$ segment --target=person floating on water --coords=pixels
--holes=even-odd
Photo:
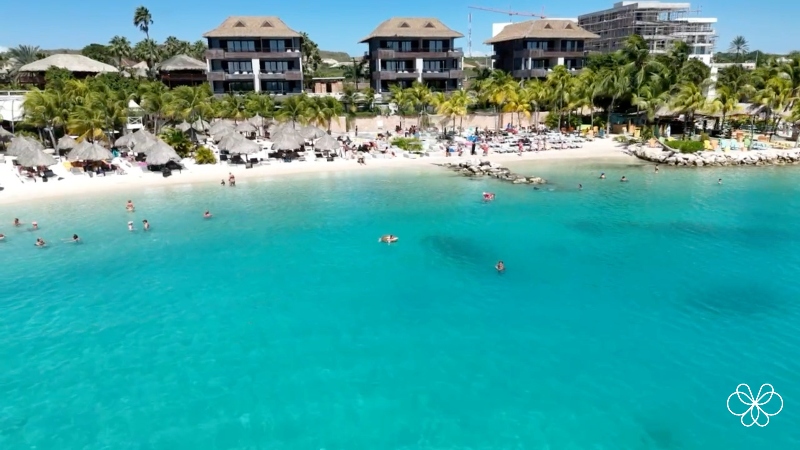
[[[41,238],[37,238],[35,245],[35,246],[39,247],[43,247],[46,246],[46,242]]]
[[[210,218],[212,217],[212,213],[211,215],[210,211],[206,210],[204,213],[203,217],[206,218]]]
[[[149,222],[145,219],[143,221],[142,219],[143,227],[144,231],[149,231],[150,227],[150,226]]]
[[[67,242],[71,242],[76,243],[80,242],[80,239],[78,235],[77,234],[73,234],[71,238],[67,239],[63,239],[62,241]]]
[[[495,199],[495,194],[493,193],[487,192],[483,192],[483,200],[486,201],[491,201]]]
[[[398,241],[398,237],[390,234],[391,235],[386,235],[382,236],[379,240],[379,242],[390,244]]]
[[[606,178],[605,173],[601,173],[599,178],[601,179],[605,179]]]
[[[36,221],[33,221],[32,224],[32,230],[37,230],[39,229],[38,224]]]
[[[499,260],[495,266],[495,268],[496,270],[501,273],[505,271],[505,266],[503,261],[501,259],[500,262]]]
[[[15,218],[13,224],[14,226],[18,227],[22,225],[22,224],[18,218]]]
[[[620,182],[626,182],[628,181],[626,177],[626,176],[623,175],[620,180]]]
[[[4,240],[5,239],[5,235],[1,233],[0,234],[0,241]]]
[[[718,180],[718,184],[722,185],[720,184],[722,184],[722,180],[720,177]]]
[[[128,200],[126,206],[126,210],[129,212],[133,212],[135,211],[135,207],[131,200]]]
[[[133,221],[128,221],[128,230],[130,231],[134,231],[134,228]]]

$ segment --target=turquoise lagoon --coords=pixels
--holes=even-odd
[[[677,170],[594,162],[518,166],[519,171],[548,178],[555,184],[537,191],[488,179],[473,181],[435,169],[312,175],[241,181],[235,189],[212,184],[149,188],[137,193],[110,193],[0,207],[6,242],[0,243],[0,449],[16,449],[270,449],[335,450],[454,449],[678,449],[800,449],[800,361],[800,189],[797,168]],[[766,427],[744,427],[725,405],[738,384],[773,384],[786,406]],[[38,234],[6,226],[14,217],[41,223]],[[127,232],[127,220],[150,220],[152,232]],[[398,245],[379,245],[376,238],[388,232],[401,236]],[[497,201],[487,205],[479,199],[484,189],[497,193]],[[86,241],[78,245],[57,242],[76,232]],[[33,247],[36,235],[52,242],[47,249]],[[138,205],[136,214],[123,211],[128,197]],[[492,267],[502,258],[508,271],[499,276]],[[206,208],[216,214],[210,221],[200,218]]]

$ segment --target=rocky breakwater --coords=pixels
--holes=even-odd
[[[800,164],[800,149],[792,150],[736,151],[723,152],[719,151],[707,151],[692,153],[682,153],[665,149],[634,146],[628,149],[630,153],[640,159],[659,164],[675,166],[693,166],[697,167],[708,166],[759,166]]]
[[[488,161],[481,161],[478,162],[444,163],[439,165],[468,177],[482,177],[486,176],[513,183],[514,184],[547,184],[546,180],[539,177],[527,177],[513,173],[510,169]]]

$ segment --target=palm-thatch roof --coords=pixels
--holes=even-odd
[[[160,63],[157,70],[164,72],[177,71],[207,71],[207,64],[184,54],[178,54]]]
[[[71,151],[67,156],[67,161],[100,161],[113,159],[113,154],[108,150],[96,143],[89,143],[84,141]]]
[[[190,128],[191,130],[191,124],[185,121],[184,121],[174,127],[177,129],[183,132],[187,132]]]
[[[79,144],[72,137],[68,135],[63,135],[58,141],[56,147],[57,150],[70,150],[75,148]]]
[[[41,150],[44,148],[42,144],[35,140],[23,136],[19,136],[12,139],[6,151],[7,156],[16,156],[18,157],[24,154],[37,150]]]
[[[234,154],[252,154],[261,151],[261,147],[253,141],[243,138],[236,141],[226,149],[231,153]]]
[[[89,58],[79,54],[54,54],[42,59],[26,64],[19,68],[18,72],[46,72],[50,67],[55,67],[67,70],[71,72],[86,73],[97,73],[118,72],[117,68],[110,65]]]
[[[763,105],[752,103],[739,103],[730,111],[726,113],[726,117],[741,116],[753,116],[764,112],[768,109]],[[665,104],[664,106],[659,107],[655,114],[655,117],[676,117],[682,114],[680,111],[674,110]],[[715,112],[705,111],[696,111],[695,115],[700,115],[708,117],[721,117],[722,115],[720,111]]]
[[[241,141],[246,140],[241,134],[230,132],[222,137],[218,142],[217,147],[221,150],[229,150],[232,146]]]
[[[220,38],[225,37],[280,37],[284,38],[301,37],[299,33],[291,29],[279,18],[275,16],[229,16],[221,25],[216,28],[203,34],[203,37],[216,37]]]
[[[117,139],[114,144],[118,147],[127,147],[131,148],[142,145],[150,141],[156,140],[155,136],[144,128],[141,128],[135,132],[130,134],[125,135]]]
[[[160,140],[147,149],[146,163],[152,165],[161,165],[166,164],[170,161],[180,161],[180,157],[172,147]]]
[[[341,147],[341,143],[330,135],[326,134],[314,142],[314,150],[331,151],[336,150]]]
[[[191,125],[194,130],[199,131],[204,131],[208,130],[210,126],[209,122],[206,121],[202,119],[196,119]]]
[[[57,160],[52,156],[39,149],[36,149],[22,154],[17,157],[17,162],[20,166],[27,167],[49,166],[57,164]]]
[[[323,137],[326,133],[325,131],[317,127],[311,126],[304,126],[297,130],[298,134],[304,138],[309,140],[316,139]]]
[[[288,130],[281,133],[273,139],[272,149],[274,150],[283,151],[296,150],[305,144],[305,139],[293,130]]]
[[[500,33],[484,42],[486,44],[492,44],[516,40],[527,39],[596,39],[601,37],[580,27],[577,23],[570,20],[544,19],[539,20],[533,20],[506,25]]]
[[[0,138],[10,138],[14,136],[14,135],[10,132],[1,127],[0,128]]]
[[[442,38],[444,39],[465,37],[464,35],[451,29],[442,23],[439,19],[433,18],[417,18],[395,17],[387,20],[378,25],[370,34],[359,41],[359,43],[365,43],[374,38]]]
[[[239,123],[235,128],[235,130],[241,133],[253,133],[257,130],[255,126],[251,123],[247,121],[246,121]]]

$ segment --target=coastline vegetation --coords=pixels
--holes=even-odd
[[[800,121],[800,53],[781,59],[762,54],[755,70],[746,70],[740,63],[750,54],[744,37],[734,38],[729,54],[736,63],[719,71],[716,81],[710,79],[710,67],[690,57],[687,45],[680,41],[666,54],[650,54],[646,42],[639,36],[631,36],[622,49],[610,54],[590,55],[587,66],[575,74],[563,66],[554,67],[544,79],[517,80],[502,70],[479,69],[462,90],[439,93],[418,82],[404,89],[394,85],[384,102],[371,88],[356,90],[360,76],[368,76],[364,63],[354,64],[350,70],[356,83],[348,83],[338,98],[300,95],[277,98],[265,93],[231,93],[214,97],[208,85],[169,88],[156,79],[153,68],[167,55],[185,53],[199,58],[206,49],[201,40],[192,44],[169,38],[161,45],[150,39],[149,31],[154,21],[147,8],[139,7],[134,12],[133,23],[146,37],[132,48],[126,38],[115,36],[101,54],[90,56],[120,66],[128,57],[147,63],[147,77],[136,77],[129,73],[106,73],[92,78],[76,79],[67,70],[52,68],[47,72],[45,89],[30,89],[24,101],[25,118],[21,132],[37,135],[42,141],[54,145],[59,135],[72,134],[82,139],[111,141],[121,133],[130,116],[141,117],[142,123],[183,154],[190,152],[193,145],[186,135],[170,127],[178,123],[223,118],[239,121],[255,116],[316,125],[328,130],[343,117],[349,132],[356,117],[397,114],[402,122],[413,119],[420,128],[433,125],[454,130],[462,126],[464,118],[477,112],[496,113],[498,129],[509,120],[512,124],[539,123],[542,112],[549,112],[544,121],[550,128],[575,128],[586,124],[610,131],[612,115],[643,123],[642,139],[660,135],[659,124],[683,115],[686,137],[696,133],[695,120],[700,115],[709,117],[701,131],[728,137],[732,130],[747,123],[773,134],[782,123]],[[11,77],[21,65],[43,57],[38,47],[22,46],[13,49],[3,58],[12,60]],[[321,68],[319,47],[305,35],[303,68],[312,74]],[[761,110],[739,110],[740,102],[762,106]],[[440,123],[431,124],[430,114],[442,115]],[[717,95],[710,101],[706,93],[713,87]],[[140,108],[128,107],[131,100]]]

